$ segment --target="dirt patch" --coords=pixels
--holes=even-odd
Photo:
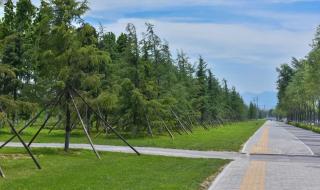
[[[0,159],[6,159],[10,160],[14,159],[12,160],[23,159],[28,159],[30,158],[29,155],[23,154],[0,154]]]

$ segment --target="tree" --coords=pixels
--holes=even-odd
[[[278,97],[279,103],[278,101],[279,107],[280,108],[281,108],[283,103],[282,102],[283,98],[285,97],[285,93],[286,89],[290,82],[294,72],[293,73],[293,69],[287,64],[284,64],[279,67],[281,68],[277,68],[278,76],[277,85],[278,93]]]
[[[98,33],[96,28],[84,21],[82,17],[88,9],[87,1],[65,0],[42,0],[40,6],[36,8],[32,5],[30,0],[19,0],[16,5],[10,0],[6,2],[4,17],[0,23],[0,54],[1,58],[0,75],[0,100],[13,117],[31,113],[23,103],[37,103],[37,108],[45,108],[47,104],[61,95],[60,102],[55,110],[60,115],[65,123],[65,150],[68,150],[70,137],[71,126],[76,125],[75,121],[76,115],[84,116],[86,125],[89,132],[95,123],[97,131],[100,125],[100,116],[124,132],[130,132],[133,136],[142,134],[146,132],[153,136],[152,130],[158,132],[174,130],[187,132],[200,121],[202,126],[213,123],[217,119],[220,124],[223,119],[241,120],[246,112],[246,107],[235,88],[229,89],[225,80],[221,85],[211,70],[207,70],[207,64],[200,55],[197,67],[191,63],[188,57],[182,50],[178,52],[176,59],[171,54],[169,43],[157,35],[153,24],[146,23],[146,30],[139,39],[134,24],[128,24],[125,32],[118,35],[110,31],[106,32],[101,26]],[[77,98],[74,99],[80,113],[75,115],[72,96],[76,91],[87,100],[88,104]],[[20,112],[16,107],[23,108]],[[94,113],[96,109],[100,114]]]
[[[26,108],[30,107],[31,103],[25,100],[25,91],[31,89],[29,88],[32,77],[33,68],[30,63],[30,58],[29,54],[31,49],[32,35],[31,26],[35,9],[29,0],[19,0],[15,7],[11,0],[10,0],[5,3],[4,11],[5,10],[3,19],[0,30],[1,31],[0,40],[3,46],[0,47],[1,63],[5,65],[2,67],[6,76],[2,85],[3,93],[7,96],[6,100],[12,99],[10,106],[17,104],[21,105],[15,108],[17,109],[10,109],[13,111],[8,115],[12,115],[12,121],[15,122],[17,118],[17,115],[28,116],[32,113],[32,108],[28,111]],[[15,73],[13,74],[8,75],[8,73]],[[8,103],[6,107],[9,107]]]
[[[64,112],[65,118],[65,150],[68,150],[69,146],[71,127],[71,101],[70,92],[74,89],[81,92],[89,99],[99,96],[99,88],[101,84],[101,75],[98,69],[109,63],[109,55],[96,47],[98,41],[96,32],[94,28],[88,24],[84,23],[81,17],[88,9],[87,2],[78,2],[74,0],[52,0],[46,16],[42,17],[41,23],[45,23],[50,19],[49,32],[42,28],[38,29],[37,41],[41,41],[40,47],[35,47],[39,54],[37,64],[39,75],[43,83],[46,83],[46,91],[51,93],[47,95],[50,98],[52,93],[56,96],[62,92],[63,96],[61,108]],[[38,27],[48,27],[47,23]],[[78,28],[74,23],[81,24]],[[48,33],[51,36],[48,38]]]
[[[248,110],[248,118],[251,119],[256,119],[257,117],[257,109],[255,105],[251,102],[250,102]]]
[[[220,97],[221,99],[221,90],[219,82],[213,75],[211,71],[212,70],[208,70],[208,100],[209,108],[211,119],[217,120],[220,116],[219,115],[219,111],[221,108]]]
[[[197,92],[198,92],[196,96],[196,106],[198,112],[199,110],[200,114],[200,120],[202,124],[205,121],[207,112],[207,88],[206,63],[200,55],[199,60],[196,74],[197,80]]]
[[[319,33],[319,28],[318,26],[316,33],[314,40],[313,39],[312,49],[306,57],[305,59],[300,59],[300,60],[293,58],[291,62],[291,66],[287,64],[283,64],[277,69],[278,73],[278,97],[279,101],[276,112],[281,115],[287,117],[289,121],[302,122],[309,124],[319,124],[320,112],[320,101],[319,85],[320,79],[319,74],[320,68]]]

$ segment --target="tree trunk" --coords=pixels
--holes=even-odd
[[[69,150],[70,139],[71,127],[71,118],[70,109],[68,104],[69,100],[69,95],[66,95],[66,119],[65,134],[65,145],[64,150],[67,151]]]

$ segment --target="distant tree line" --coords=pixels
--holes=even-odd
[[[71,0],[59,0],[41,1],[40,7],[35,7],[30,0],[20,0],[15,4],[9,0],[4,5],[4,16],[0,22],[0,105],[14,123],[19,119],[27,120],[39,109],[43,107],[47,102],[60,96],[60,101],[53,113],[56,117],[61,119],[67,133],[77,124],[72,108],[71,97],[67,92],[74,90],[78,91],[99,114],[119,130],[134,135],[160,133],[164,131],[164,125],[178,133],[182,126],[188,129],[197,124],[204,126],[232,121],[245,120],[248,116],[248,109],[240,95],[234,87],[230,88],[224,79],[221,83],[207,66],[206,62],[200,55],[196,65],[192,64],[187,55],[180,50],[175,58],[171,54],[168,42],[162,39],[156,34],[154,25],[146,22],[146,30],[139,39],[134,24],[128,24],[124,32],[117,36],[111,32],[107,32],[101,27],[97,29],[90,24],[85,22],[82,17],[89,8],[86,1],[82,2]],[[84,119],[89,131],[94,127],[99,129],[102,125],[90,109],[76,97],[80,112]]]
[[[253,101],[251,101],[248,108],[248,119],[264,119],[268,117],[273,117],[273,109],[269,110],[263,109],[260,108],[258,104]]]
[[[279,101],[276,112],[280,117],[286,117],[290,121],[309,123],[315,124],[319,124],[320,116],[320,74],[320,27],[318,27],[316,34],[311,46],[312,48],[310,52],[304,58],[300,59],[292,58],[291,64],[284,64],[277,68],[278,74],[278,97]]]

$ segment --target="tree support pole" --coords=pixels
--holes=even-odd
[[[182,129],[188,134],[190,133],[186,130],[186,129],[182,123],[179,119],[175,112],[171,109],[171,113],[172,112],[179,123]]]
[[[50,129],[48,133],[49,135],[55,127],[60,123],[62,119],[60,117],[59,119]]]
[[[191,126],[193,126],[193,123],[188,113],[187,116]]]
[[[69,95],[72,101],[74,107],[77,113],[79,119],[82,125],[84,131],[91,146],[98,159],[102,160],[101,159],[101,158],[99,154],[96,150],[90,137],[86,127],[83,121],[80,113],[76,105],[73,97],[71,93],[69,91]]]
[[[171,137],[173,141],[174,140],[174,136],[173,135],[167,126],[165,122],[162,118],[160,118],[165,127],[165,128]]]
[[[112,130],[113,133],[119,138],[127,145],[138,155],[140,155],[140,153],[125,140],[111,125],[95,111],[79,93],[73,88],[72,89],[80,98],[88,107],[88,108],[92,110],[95,115],[102,121],[107,125],[105,126]]]
[[[8,118],[6,116],[6,119],[11,129],[18,138],[19,140],[27,151],[30,156],[34,162],[38,169],[41,169],[41,167],[37,160],[34,156],[33,154],[29,148],[23,140],[19,134],[16,130],[14,126]]]
[[[39,112],[38,113],[35,117],[34,117],[26,124],[18,131],[19,134],[26,129],[29,125],[33,124],[36,120],[41,114],[41,113],[47,109],[49,107],[47,107],[43,109]],[[11,138],[10,138],[0,146],[0,150],[2,148],[10,142],[16,137],[16,136],[15,132]]]
[[[30,147],[33,142],[40,133],[43,128],[44,128],[51,117],[52,115],[53,109],[57,106],[60,101],[62,96],[61,95],[58,99],[58,101],[54,103],[52,108],[51,109],[50,113],[49,114],[39,129],[33,137],[28,144],[28,147]]]
[[[28,147],[30,147],[33,142],[40,133],[41,131],[46,125],[51,116],[51,114],[49,114],[39,129],[33,137],[28,144]]]
[[[31,124],[35,122],[41,114],[43,112],[49,108],[53,103],[55,101],[51,101],[53,102],[48,103],[43,109],[36,114],[36,116],[35,116],[23,127],[18,131],[18,135],[19,134],[23,131]],[[0,146],[0,149],[4,147],[7,144],[13,140],[17,135],[15,134],[4,143]],[[56,101],[59,102],[60,98]],[[60,96],[62,96],[61,94]]]
[[[188,126],[191,124],[189,124],[185,121],[182,121],[182,122],[186,128],[190,133],[193,133],[192,128],[191,130],[192,126]]]

